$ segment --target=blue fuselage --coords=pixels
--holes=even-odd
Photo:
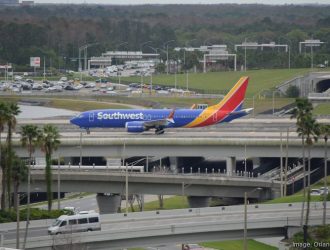
[[[109,128],[118,128],[125,127],[126,123],[136,121],[142,122],[147,121],[163,120],[167,118],[171,114],[172,110],[170,109],[158,109],[128,110],[109,109],[105,110],[96,110],[88,111],[84,112],[70,120],[74,124],[82,128],[94,128],[98,127]],[[183,127],[195,120],[198,117],[202,115],[203,110],[199,109],[179,109],[174,112],[173,118],[174,123],[169,123],[164,127]],[[220,122],[228,122],[232,120],[240,117],[246,115],[245,111],[240,113],[233,114],[229,114]],[[214,117],[214,122],[216,123],[216,117]]]

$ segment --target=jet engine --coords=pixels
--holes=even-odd
[[[139,133],[147,130],[144,125],[144,122],[140,121],[133,121],[131,122],[126,122],[125,126],[127,131],[128,132],[135,133]]]

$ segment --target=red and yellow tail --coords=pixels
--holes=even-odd
[[[245,95],[248,84],[249,78],[247,77],[241,77],[235,85],[223,99],[217,104],[209,107],[202,111],[202,113],[194,120],[184,127],[199,127],[206,126],[221,122],[229,114],[234,111],[238,111],[242,108]]]

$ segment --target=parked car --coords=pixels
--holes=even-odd
[[[313,196],[320,196],[321,195],[321,191],[318,189],[311,189],[310,194]]]

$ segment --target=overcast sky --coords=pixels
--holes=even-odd
[[[269,1],[261,0],[207,0],[118,0],[61,0],[35,0],[35,3],[54,3],[77,4],[83,3],[92,4],[210,4],[229,3],[233,3],[242,4],[249,3],[270,4],[330,4],[330,0],[273,0]]]

